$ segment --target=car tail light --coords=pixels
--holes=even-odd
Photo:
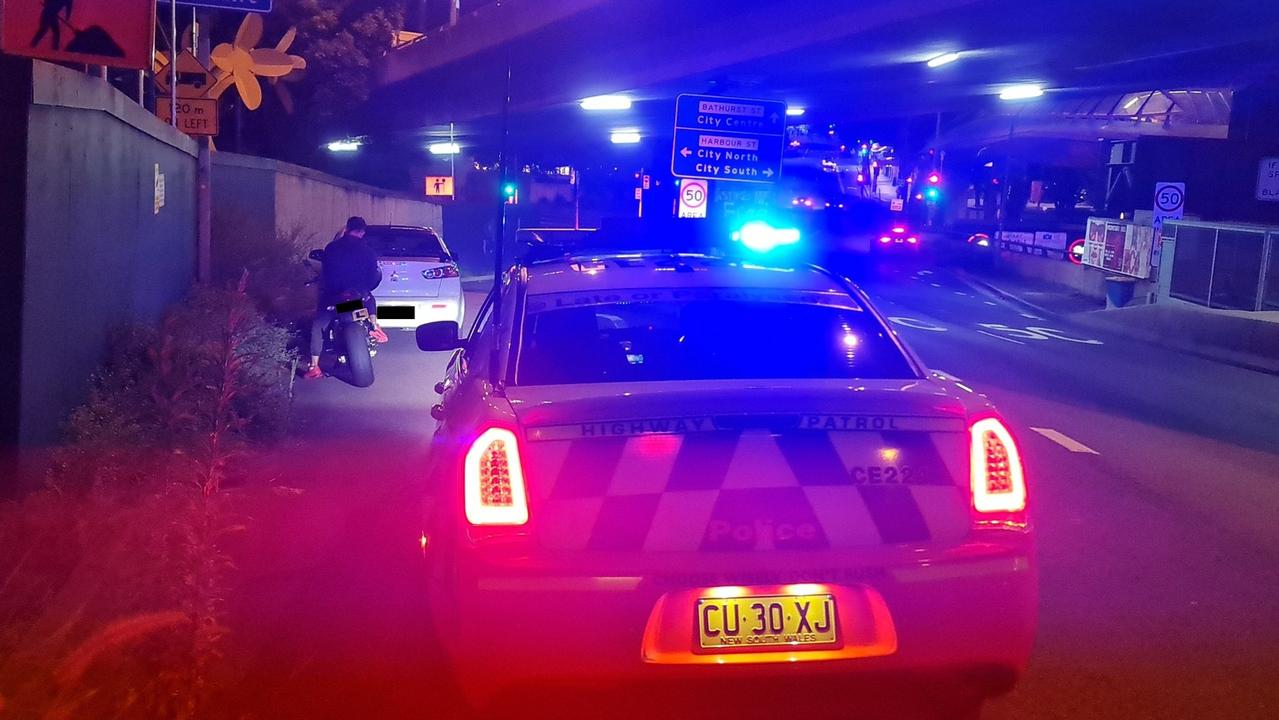
[[[512,431],[501,428],[489,428],[474,441],[465,458],[464,473],[465,509],[467,520],[474,525],[525,525],[529,518],[527,498],[516,436]]]
[[[882,243],[887,244],[891,242],[893,240],[888,236],[881,236],[879,240]]]
[[[450,278],[456,278],[460,276],[460,271],[456,263],[442,266],[425,270],[422,273],[423,278],[430,280]]]
[[[985,418],[974,423],[970,429],[971,451],[971,482],[974,509],[980,513],[994,513],[1019,512],[1025,510],[1027,493],[1024,474],[1018,449],[1013,438],[1005,426],[996,418]]]
[[[894,226],[891,231],[895,234],[902,234],[906,232],[906,228],[902,226]]]
[[[914,236],[912,236],[907,238],[907,242],[911,244],[917,244],[918,242],[918,238]]]

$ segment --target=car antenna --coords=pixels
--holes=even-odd
[[[507,206],[506,187],[509,175],[509,114],[511,99],[512,76],[511,57],[508,49],[506,66],[505,89],[502,108],[498,164],[500,169],[499,192],[495,226],[493,307],[494,339],[489,362],[490,376],[490,384],[495,394],[501,396],[504,392],[501,384],[500,359],[501,355],[500,350],[501,327],[503,314],[502,307],[503,241],[504,243]]]

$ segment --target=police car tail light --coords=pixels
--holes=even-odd
[[[977,421],[970,428],[971,483],[974,509],[980,513],[996,513],[1019,512],[1026,508],[1026,484],[1018,448],[1009,431],[1000,421],[994,418],[986,418]]]
[[[465,509],[467,521],[474,525],[502,525],[513,526],[527,524],[529,515],[526,492],[516,436],[509,430],[501,428],[489,428],[474,441],[466,456],[464,469]]]

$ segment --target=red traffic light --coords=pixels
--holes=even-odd
[[[935,185],[940,184],[941,180],[941,177],[939,173],[933,172],[927,178],[929,183]]]

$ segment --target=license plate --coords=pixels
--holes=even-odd
[[[411,320],[415,319],[415,306],[384,306],[380,305],[378,308],[378,314],[381,319],[392,320]]]
[[[831,595],[799,595],[795,596],[762,596],[731,598],[702,598],[697,601],[696,610],[699,646],[704,650],[747,650],[758,648],[785,646],[830,646],[838,643],[837,618],[834,599]]]
[[[339,303],[335,305],[335,310],[340,313],[354,312],[365,308],[364,304],[362,300],[352,300]]]

